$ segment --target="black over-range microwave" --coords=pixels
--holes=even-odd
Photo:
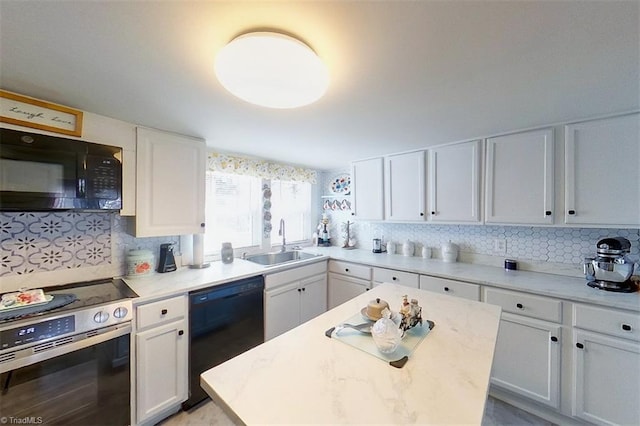
[[[0,211],[88,210],[118,210],[122,208],[122,148],[81,141],[2,128],[0,132]]]

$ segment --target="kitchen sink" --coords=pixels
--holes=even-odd
[[[286,251],[284,252],[277,252],[262,254],[250,255],[246,257],[246,260],[262,265],[269,266],[277,265],[290,262],[305,260],[320,256],[320,255],[305,253],[297,251]]]

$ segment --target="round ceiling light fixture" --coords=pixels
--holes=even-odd
[[[290,36],[273,32],[253,32],[241,35],[234,39],[219,52],[215,61],[215,72],[218,79],[225,89],[244,101],[261,106],[283,109],[300,107],[315,102],[325,94],[329,84],[328,70],[314,51],[304,43]]]

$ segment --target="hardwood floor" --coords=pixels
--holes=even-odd
[[[511,425],[524,426],[528,425],[543,426],[552,426],[554,424],[496,399],[489,397],[486,407],[482,425],[485,426],[504,426]],[[234,425],[233,421],[214,403],[209,398],[207,400],[187,412],[181,411],[158,424],[164,426],[193,426],[208,425],[223,426]]]

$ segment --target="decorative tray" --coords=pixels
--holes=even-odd
[[[382,360],[397,368],[402,368],[416,348],[435,326],[434,322],[430,320],[424,320],[422,324],[414,327],[406,331],[396,350],[392,353],[386,354],[379,351],[375,343],[371,334],[366,334],[359,331],[348,328],[333,327],[327,330],[325,334],[328,338],[333,338]],[[346,320],[342,323],[355,325],[363,323],[364,319],[362,313],[359,312]],[[367,321],[373,325],[375,321]]]
[[[37,302],[24,303],[26,302],[21,303],[17,302],[12,305],[6,306],[4,304],[0,303],[0,311],[6,311],[24,308],[32,306],[36,306],[46,304],[53,300],[53,296],[49,295],[44,295],[45,299]]]

